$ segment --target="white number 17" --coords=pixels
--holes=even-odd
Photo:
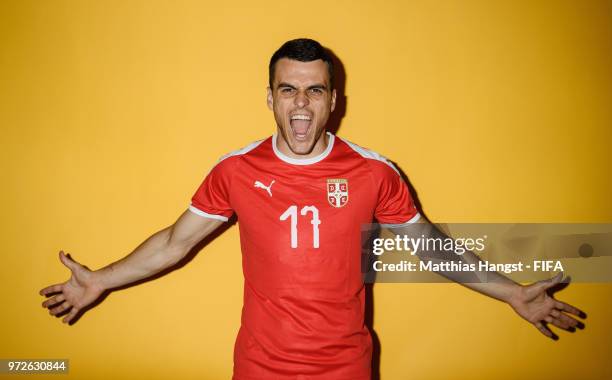
[[[298,240],[297,221],[298,213],[297,215],[298,205],[292,205],[278,218],[282,221],[287,220],[287,218],[291,217],[291,248],[297,248],[298,244]],[[305,216],[309,212],[313,213],[312,214],[311,224],[313,225],[313,248],[319,248],[319,227],[318,227],[321,222],[319,218],[319,213],[318,209],[314,206],[304,206],[300,211],[301,216]]]

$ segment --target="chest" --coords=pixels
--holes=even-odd
[[[256,229],[259,234],[265,231],[292,230],[307,230],[310,235],[319,232],[330,238],[335,235],[358,232],[362,223],[368,223],[372,220],[378,194],[378,186],[374,183],[368,170],[364,167],[317,166],[304,168],[269,167],[255,164],[249,164],[242,167],[240,171],[234,174],[230,196],[231,202],[242,228]]]

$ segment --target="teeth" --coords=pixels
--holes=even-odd
[[[293,115],[291,118],[291,120],[311,120],[310,116],[304,115]]]

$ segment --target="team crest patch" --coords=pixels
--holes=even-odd
[[[345,206],[348,202],[349,197],[348,190],[348,179],[327,179],[327,198],[329,203],[334,207],[339,208]]]

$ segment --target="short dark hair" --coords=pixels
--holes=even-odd
[[[308,62],[320,59],[324,61],[327,64],[331,88],[330,90],[334,88],[334,69],[331,56],[323,46],[318,42],[314,40],[305,38],[301,38],[285,42],[272,56],[269,65],[269,85],[272,90],[272,84],[275,73],[275,65],[278,60],[282,58],[286,58],[303,62]]]

